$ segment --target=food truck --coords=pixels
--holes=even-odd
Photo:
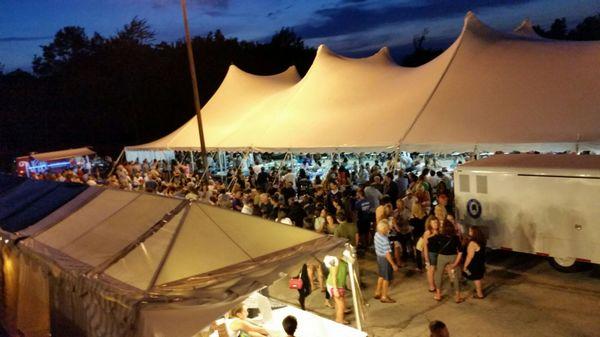
[[[600,156],[592,155],[552,154],[508,154],[494,156],[460,165],[454,172],[455,184],[454,188],[457,217],[465,226],[477,225],[482,227],[488,238],[489,247],[534,254],[550,258],[550,263],[558,270],[567,272],[577,270],[577,262],[600,263],[600,204],[597,199],[600,194]]]
[[[16,158],[16,173],[20,176],[25,176],[29,177],[31,173],[61,172],[66,169],[72,168],[85,163],[91,163],[90,157],[96,154],[94,151],[87,147],[83,147],[81,148],[71,149],[41,153],[34,153]]]

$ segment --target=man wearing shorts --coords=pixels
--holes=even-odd
[[[393,272],[398,270],[397,265],[393,262],[392,253],[390,242],[387,236],[388,236],[390,230],[390,226],[386,218],[377,223],[377,231],[374,237],[375,249],[377,257],[378,269],[378,278],[377,287],[375,293],[375,299],[379,299],[382,303],[394,303],[397,302],[388,296],[389,284],[393,278]]]

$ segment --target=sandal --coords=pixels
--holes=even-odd
[[[485,294],[484,296],[478,296],[477,294],[473,294],[473,298],[476,299],[480,299],[480,300],[485,298]]]
[[[381,295],[376,295],[375,294],[374,299],[378,300],[381,299]]]
[[[383,298],[382,297],[380,301],[383,303],[396,303],[396,301],[391,298],[387,297]]]
[[[455,303],[459,304],[460,303],[464,302],[465,300],[465,298],[460,297],[459,299],[455,299]]]
[[[433,289],[428,289],[429,292],[433,293],[437,290],[435,288]]]
[[[443,297],[441,295],[440,297],[434,296],[433,299],[439,302],[442,301]]]

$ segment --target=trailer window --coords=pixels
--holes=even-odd
[[[459,175],[459,188],[460,192],[470,192],[470,186],[469,175]]]
[[[479,193],[487,194],[487,176],[476,175],[476,181],[477,187],[476,185],[477,193]]]

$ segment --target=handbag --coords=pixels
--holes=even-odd
[[[289,283],[289,288],[292,289],[298,290],[303,288],[302,271],[301,271],[299,275],[296,277],[294,277],[290,278]]]
[[[419,251],[421,251],[422,252],[424,248],[424,241],[423,237],[420,237],[416,244],[415,248]]]

